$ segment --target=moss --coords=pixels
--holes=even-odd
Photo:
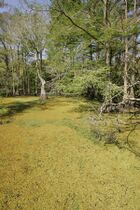
[[[29,106],[17,112],[12,115],[13,119],[10,123],[1,125],[0,128],[0,181],[0,208],[8,210],[21,209],[54,210],[87,210],[91,209],[98,210],[114,209],[125,210],[139,209],[140,190],[140,178],[139,174],[140,170],[140,160],[127,150],[121,150],[113,145],[108,145],[104,146],[100,144],[93,144],[91,140],[90,126],[88,124],[88,117],[93,112],[78,111],[79,106],[86,107],[87,101],[74,98],[52,97],[43,105],[43,109],[38,103],[29,103],[33,106]],[[22,104],[22,107],[29,102],[36,100],[36,98],[21,98],[17,99],[11,98],[3,100],[5,105],[14,104],[18,102]],[[92,140],[96,139],[92,137]]]
[[[9,113],[9,109],[7,108],[3,108],[5,107],[1,108],[0,109],[0,116],[3,116],[8,114]]]

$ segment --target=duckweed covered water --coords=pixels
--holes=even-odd
[[[128,150],[120,149],[114,145],[108,145],[104,146],[99,144],[94,144],[95,137],[91,136],[90,129],[87,122],[87,117],[88,113],[78,111],[79,107],[86,106],[88,102],[73,98],[66,98],[60,97],[54,98],[50,98],[45,105],[40,106],[35,97],[28,97],[26,98],[16,98],[3,99],[3,106],[9,110],[9,115],[5,116],[9,121],[0,125],[0,209],[5,210],[98,210],[140,210],[140,159]]]

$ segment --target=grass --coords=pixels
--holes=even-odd
[[[23,209],[30,210],[139,210],[140,206],[139,202],[140,198],[140,159],[128,150],[120,149],[114,145],[108,145],[104,146],[100,144],[93,144],[95,138],[91,131],[91,127],[89,124],[89,116],[94,115],[95,110],[87,101],[74,98],[52,97],[43,106],[39,105],[36,98],[15,98],[3,99],[1,107],[9,109],[10,114],[1,117],[4,119],[12,118],[11,122],[0,125],[0,209],[5,210],[19,210]],[[87,112],[86,106],[89,107]]]

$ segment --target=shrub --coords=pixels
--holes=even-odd
[[[108,98],[114,96],[119,90],[120,92],[120,87],[110,82],[110,86],[108,77],[109,69],[105,67],[100,67],[100,68],[92,70],[86,70],[85,72],[81,72],[78,76],[67,75],[62,79],[56,82],[56,83],[55,87],[53,91],[56,93],[61,94],[68,94],[81,95],[90,99],[94,98],[101,101],[106,98]]]

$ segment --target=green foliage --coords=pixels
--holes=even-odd
[[[61,80],[57,81],[55,88],[59,94],[63,94],[82,95],[89,98],[95,98],[99,100],[102,100],[106,98],[107,97],[112,97],[120,91],[120,87],[119,87],[115,84],[111,83],[110,86],[110,87],[108,87],[109,79],[108,81],[109,68],[103,67],[99,67],[101,68],[86,71],[79,74],[80,75],[74,76],[74,75],[70,77],[66,76]]]
[[[66,1],[62,0],[53,0],[47,14],[45,6],[33,2],[27,6],[31,12],[23,12],[17,9],[14,10],[13,13],[2,13],[0,16],[0,27],[1,31],[0,38],[1,43],[0,48],[0,95],[6,96],[11,95],[37,95],[40,90],[40,83],[37,74],[38,69],[46,82],[47,91],[57,94],[80,95],[90,98],[95,98],[99,100],[109,100],[123,90],[124,80],[124,63],[126,63],[125,55],[126,39],[129,41],[129,50],[127,64],[127,82],[128,92],[130,92],[129,87],[133,82],[132,77],[136,80],[139,78],[139,71],[140,63],[137,61],[139,56],[139,45],[137,37],[139,32],[139,27],[138,16],[135,12],[133,1],[128,0],[128,9],[124,1],[112,1],[108,0],[106,5],[104,1],[88,0],[90,1],[70,0]],[[134,92],[137,98],[139,95],[139,87],[135,85]],[[122,96],[115,98],[118,103],[122,98]],[[127,8],[127,18],[125,12]]]
[[[0,108],[0,116],[3,116],[8,114],[9,110],[8,108]]]

